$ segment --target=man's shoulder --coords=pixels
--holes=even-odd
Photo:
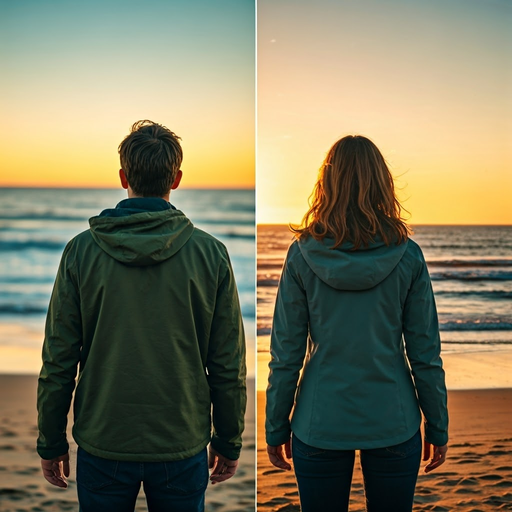
[[[227,250],[223,242],[218,239],[209,233],[198,228],[194,226],[194,231],[193,231],[188,243],[191,243],[199,245],[203,245],[217,251],[221,253],[227,253]]]
[[[69,251],[80,248],[84,246],[95,242],[90,231],[90,229],[88,229],[76,235],[68,242],[66,246],[65,251]]]

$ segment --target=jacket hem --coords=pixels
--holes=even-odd
[[[72,434],[79,447],[91,454],[105,459],[119,461],[148,462],[156,462],[180,460],[194,456],[207,446],[210,441],[210,436],[203,440],[198,444],[189,448],[177,451],[163,451],[156,453],[136,453],[116,452],[102,449],[91,445],[75,433]]]
[[[317,448],[328,450],[360,450],[384,448],[390,447],[407,441],[415,435],[421,426],[421,419],[420,421],[412,423],[410,427],[403,431],[398,435],[381,439],[370,440],[366,439],[362,440],[346,440],[320,439],[310,435],[298,428],[292,428],[294,434],[304,443]]]

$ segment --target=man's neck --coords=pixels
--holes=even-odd
[[[128,189],[128,198],[130,199],[137,198],[141,198],[156,197],[154,196],[143,196],[137,195],[130,189]],[[159,198],[169,202],[170,196],[170,191],[169,193]]]

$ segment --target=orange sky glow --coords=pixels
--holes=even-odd
[[[2,121],[0,128],[0,186],[117,187],[119,163],[117,147],[136,120],[149,119],[167,126],[181,137],[184,154],[182,188],[250,188],[254,186],[255,124],[255,14],[253,1],[223,0],[214,4],[206,0],[197,0],[189,4],[153,0],[149,9],[145,3],[128,3],[115,0],[74,3],[60,1],[38,2],[29,1],[3,3],[0,21],[0,36],[2,75],[0,94]]]
[[[258,4],[258,114],[257,217],[259,223],[301,223],[321,163],[330,146],[346,134],[360,134],[374,140],[388,162],[403,204],[411,213],[409,220],[413,224],[512,224],[512,69],[509,64],[512,60],[512,4],[504,0],[481,2],[461,0],[424,2],[405,0],[318,1],[260,0]]]

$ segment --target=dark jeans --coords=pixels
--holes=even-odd
[[[77,458],[77,482],[78,496],[81,512],[133,512],[142,481],[149,512],[204,512],[204,494],[207,487],[209,475],[206,448],[194,456],[186,459],[168,462],[134,462],[107,460],[90,454],[79,447]]]
[[[361,450],[360,457],[363,474],[367,508],[367,512],[412,512],[414,493],[420,463],[422,447],[421,436],[419,430],[410,440],[397,445],[385,448]],[[293,434],[292,443],[292,452],[294,468],[298,484],[302,512],[315,512],[321,510],[340,512],[348,511],[349,498],[355,455],[355,450],[325,450],[306,445]]]

